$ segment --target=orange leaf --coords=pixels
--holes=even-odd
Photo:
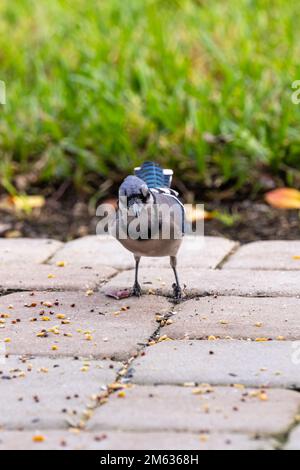
[[[186,218],[188,222],[193,223],[191,222],[196,222],[202,220],[210,220],[214,218],[214,214],[212,212],[208,212],[200,208],[192,206],[187,206],[186,211]]]
[[[266,193],[265,198],[268,204],[275,208],[284,209],[300,209],[300,191],[290,188],[280,188]]]

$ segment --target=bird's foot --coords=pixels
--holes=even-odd
[[[173,299],[175,303],[179,303],[181,301],[182,297],[182,290],[180,286],[175,283],[174,283],[172,287],[173,287]]]
[[[132,295],[138,297],[140,297],[142,295],[142,291],[141,286],[137,283],[135,283],[132,290]]]

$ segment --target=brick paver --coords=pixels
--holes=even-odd
[[[113,238],[97,236],[89,236],[68,243],[60,249],[52,259],[51,264],[63,260],[67,261],[70,265],[91,266],[99,267],[97,266],[107,265],[119,269],[132,269],[134,265],[133,255],[123,248],[121,244]],[[230,254],[233,249],[237,248],[238,244],[232,241],[223,238],[213,237],[186,237],[180,250],[178,260],[180,266],[188,267],[207,268],[215,268]],[[142,258],[141,266],[152,267],[169,267],[169,261],[168,256],[164,258]]]
[[[219,341],[164,341],[147,349],[145,356],[138,359],[135,364],[134,382],[142,384],[180,384],[192,382],[199,383],[208,383],[216,385],[227,385],[242,384],[253,387],[280,387],[300,389],[300,369],[299,365],[300,349],[300,343],[280,341],[270,342],[254,342],[227,340]]]
[[[287,443],[286,444],[284,448],[284,450],[291,450],[295,451],[296,450],[300,450],[300,426],[296,426],[292,431]]]
[[[266,270],[300,270],[300,241],[261,241],[259,242],[254,242],[240,247],[230,258],[224,265],[224,269],[243,269]]]
[[[136,386],[127,390],[126,398],[120,398],[116,395],[112,396],[107,405],[98,409],[88,424],[88,430],[97,431],[104,429],[140,432],[160,431],[193,432],[201,433],[216,432],[256,433],[260,435],[270,435],[283,434],[289,429],[300,406],[300,397],[298,393],[286,390],[268,390],[268,400],[262,400],[260,394],[256,395],[256,390],[252,395],[252,390],[241,390],[228,387],[217,387],[213,389],[206,386],[196,389],[188,387],[164,386]]]
[[[269,271],[237,270],[208,270],[183,268],[178,270],[182,285],[186,285],[186,292],[187,296],[208,295],[241,296],[262,297],[283,297],[288,296],[295,297],[300,296],[300,292],[299,273],[295,271]],[[158,294],[168,295],[172,294],[171,286],[174,281],[171,269],[144,268],[140,270],[140,282],[144,291],[153,290]],[[132,287],[134,273],[130,271],[125,271],[113,278],[108,284],[109,287]]]
[[[46,262],[51,257],[61,248],[64,247],[62,243],[58,241],[49,239],[27,239],[23,238],[15,239],[4,239],[0,238],[0,265],[4,264],[9,265],[14,263],[33,264],[38,264]]]
[[[185,301],[175,305],[165,297],[172,293],[173,274],[168,259],[143,259],[140,271],[140,280],[145,294],[139,299],[130,297],[117,300],[105,295],[115,289],[131,288],[134,276],[134,258],[115,240],[92,236],[64,244],[50,240],[0,240],[0,444],[0,449],[186,449],[299,449],[300,371],[300,329],[298,320],[300,303],[299,264],[300,242],[260,242],[241,247],[223,238],[207,237],[203,246],[203,239],[185,239],[179,257],[179,276],[185,288]],[[38,442],[33,437],[40,433],[43,442]],[[98,402],[99,395],[107,398]]]
[[[226,433],[194,434],[190,433],[160,432],[151,432],[143,433],[103,431],[92,433],[87,432],[75,433],[64,431],[49,431],[43,432],[44,442],[38,443],[33,441],[35,433],[27,431],[25,432],[0,432],[0,450],[45,450],[127,450],[159,450],[161,449],[170,450],[272,450],[276,445],[276,441],[269,439],[259,439],[254,436],[242,434]]]
[[[142,300],[134,298],[125,299],[121,302],[107,297],[100,293],[88,296],[84,293],[51,292],[36,292],[34,296],[29,293],[18,293],[0,298],[0,312],[10,315],[8,319],[4,319],[0,333],[0,339],[4,340],[8,338],[10,342],[6,344],[7,352],[14,354],[51,355],[55,356],[66,355],[72,356],[76,355],[125,359],[135,354],[158,327],[154,316],[159,313],[163,314],[169,310],[171,306],[166,299],[148,296]]]
[[[217,297],[209,296],[190,300],[176,307],[176,313],[165,327],[164,331],[171,339],[206,339],[212,335],[219,338],[254,339],[261,337],[275,340],[279,337],[292,340],[300,340],[300,324],[299,319],[300,299],[277,297],[279,298],[241,297],[223,296]]]
[[[96,289],[117,272],[114,269],[109,267],[102,267],[100,271],[69,266],[63,267],[40,265],[35,266],[31,264],[19,265],[14,265],[8,266],[0,266],[0,292],[4,293],[6,292],[20,290],[64,290],[75,291],[92,289]]]
[[[67,429],[71,426],[76,426],[80,421],[91,396],[100,392],[102,386],[113,381],[116,373],[116,369],[110,369],[110,361],[86,362],[82,360],[51,358],[30,358],[23,361],[16,357],[11,356],[4,364],[0,364],[1,377],[0,382],[0,406],[1,410],[0,421],[0,427],[5,430],[22,430]],[[118,369],[121,364],[114,364],[114,368]],[[81,371],[84,367],[85,372]]]

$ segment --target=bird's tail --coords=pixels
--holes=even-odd
[[[170,187],[172,179],[173,174],[173,170],[163,170],[160,165],[154,162],[147,161],[140,167],[135,168],[135,175],[142,179],[142,180],[146,182],[147,186],[151,189],[152,188],[157,188]]]

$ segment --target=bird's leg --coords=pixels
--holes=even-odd
[[[139,297],[141,296],[141,289],[140,285],[138,281],[138,273],[139,265],[141,257],[136,255],[134,256],[136,264],[135,269],[135,281],[132,292],[133,295]]]
[[[177,257],[175,256],[171,256],[170,259],[170,263],[172,268],[174,272],[176,282],[172,285],[174,294],[174,300],[176,301],[180,301],[182,297],[182,292],[179,281],[177,270]]]

